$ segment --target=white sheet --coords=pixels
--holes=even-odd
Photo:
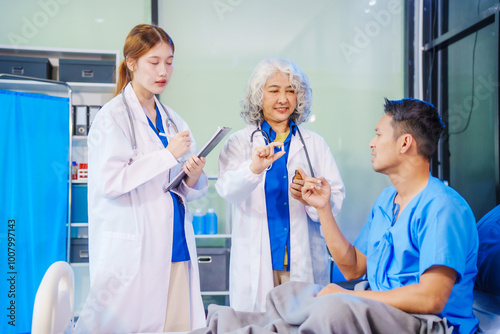
[[[486,334],[500,334],[500,296],[497,296],[490,294],[485,293],[478,290],[474,290],[474,300],[473,309],[474,313],[479,320],[480,321],[479,325],[481,330]]]

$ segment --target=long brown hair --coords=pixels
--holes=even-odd
[[[118,70],[118,80],[116,85],[115,96],[121,93],[123,89],[132,79],[132,74],[128,68],[126,62],[127,58],[137,59],[139,58],[150,50],[160,42],[166,42],[172,49],[173,53],[175,50],[174,43],[170,36],[161,28],[157,26],[146,24],[139,24],[132,29],[127,36],[123,50],[124,59],[121,63]]]

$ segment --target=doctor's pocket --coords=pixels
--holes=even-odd
[[[100,249],[96,273],[96,278],[100,280],[102,277],[106,280],[115,279],[123,283],[129,282],[137,273],[139,269],[142,248],[140,235],[112,232],[105,232],[101,240]]]

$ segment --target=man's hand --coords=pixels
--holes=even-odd
[[[363,290],[346,290],[335,284],[329,284],[318,293],[317,297],[329,294],[340,293],[346,293],[375,300],[382,302],[408,313],[431,314],[439,314],[444,308],[447,302],[456,280],[457,274],[454,269],[444,266],[434,265],[422,274],[418,283],[414,284],[410,284],[390,290],[381,291]]]
[[[302,198],[307,204],[312,206],[317,209],[321,209],[327,206],[330,207],[331,188],[329,184],[324,177],[313,178],[311,177],[306,177],[305,182],[302,188]]]
[[[350,290],[345,289],[336,284],[332,283],[330,283],[321,290],[316,296],[319,297],[326,295],[332,294],[343,293],[349,293]]]
[[[250,170],[255,174],[260,174],[266,169],[275,161],[283,156],[286,152],[283,150],[277,153],[274,153],[276,147],[283,146],[284,144],[280,142],[273,142],[268,145],[255,148],[252,153],[252,162],[250,166]]]

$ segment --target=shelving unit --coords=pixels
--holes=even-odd
[[[83,262],[71,262],[72,251],[71,246],[71,240],[74,236],[74,241],[80,241],[88,237],[88,222],[84,221],[80,221],[72,222],[70,219],[68,243],[68,259],[72,267],[75,274],[75,316],[78,316],[86,300],[90,287],[90,279],[88,259],[83,258]],[[97,105],[102,106],[112,98],[115,90],[115,84],[107,83],[95,83],[67,82],[73,89],[73,105]],[[72,135],[72,146],[70,162],[75,161],[78,163],[88,163],[87,144],[87,136]],[[96,60],[114,60],[117,69],[119,65],[119,52],[104,53],[101,51],[86,52],[88,53],[79,52],[77,57],[80,59]],[[72,180],[72,186],[85,186],[88,180]],[[88,249],[80,250],[72,250],[88,254]],[[64,58],[74,58],[65,53]]]
[[[216,234],[212,235],[208,234],[205,234],[201,235],[195,235],[195,239],[212,239],[229,238],[227,239],[231,238],[231,235],[229,234]]]
[[[75,289],[74,310],[75,316],[79,315],[87,296],[90,286],[90,281],[88,261],[84,262],[71,262],[72,251],[71,246],[72,237],[81,239],[88,238],[88,221],[72,221],[71,206],[77,204],[72,197],[72,187],[83,187],[87,184],[86,180],[71,180],[71,175],[69,171],[68,189],[70,199],[68,205],[68,261],[74,270],[75,278]],[[53,66],[53,78],[58,79],[59,59],[113,60],[118,68],[120,59],[119,51],[90,50],[45,48],[30,48],[20,47],[14,50],[9,46],[0,45],[0,55],[35,57],[48,58]],[[197,247],[205,249],[212,247],[226,250],[228,257],[231,242],[229,210],[225,203],[218,196],[213,186],[217,178],[216,176],[209,176],[210,189],[208,195],[200,200],[188,203],[190,207],[198,205],[215,208],[219,217],[219,234],[209,235],[195,235]],[[103,105],[112,98],[115,88],[115,84],[105,83],[66,82],[71,88],[71,105]],[[55,96],[67,96],[68,92],[64,88],[53,85],[48,85],[25,80],[6,80],[0,79],[0,90],[5,84],[11,90],[47,94]],[[71,139],[69,144],[70,150],[68,166],[71,172],[71,162],[88,163],[87,144],[87,136],[73,135],[73,118],[70,117],[69,131]],[[210,303],[227,304],[229,294],[228,289],[218,291],[202,291],[202,296],[206,304]],[[228,280],[228,268],[226,270],[224,279]],[[202,272],[200,279],[204,279]]]
[[[229,262],[231,243],[231,230],[230,205],[223,200],[217,193],[215,189],[215,183],[217,180],[217,175],[208,175],[209,188],[206,196],[198,200],[188,203],[191,212],[195,212],[197,208],[204,212],[211,208],[215,209],[218,217],[218,234],[209,234],[195,235],[195,238],[198,250],[198,258],[203,301],[206,307],[211,304],[229,305]],[[208,264],[205,261],[207,256],[212,256],[214,261]],[[216,286],[220,288],[215,291],[212,289],[203,289],[208,286]],[[208,280],[209,284],[205,284],[204,280]],[[222,289],[223,282],[227,285]]]
[[[90,284],[88,262],[71,262],[71,236],[76,234],[81,238],[88,237],[88,233],[80,233],[78,229],[87,230],[89,224],[85,221],[72,222],[71,218],[72,196],[72,186],[85,186],[87,180],[71,180],[71,162],[75,160],[82,163],[87,163],[87,136],[73,136],[73,117],[70,113],[70,123],[67,128],[70,134],[68,169],[69,178],[68,183],[69,200],[68,205],[68,240],[67,259],[70,263],[75,273],[75,298],[74,303],[75,315],[78,316],[88,293]],[[10,46],[0,44],[0,55],[12,56],[48,58],[52,66],[52,80],[59,80],[59,59],[104,60],[113,61],[118,69],[120,58],[119,51],[77,49],[18,47],[14,49]],[[103,105],[112,98],[116,86],[112,83],[66,82],[71,87],[70,100],[71,105]],[[58,96],[67,96],[68,92],[64,87],[25,80],[10,80],[0,79],[0,88],[8,87],[8,89],[23,92],[28,92]]]

